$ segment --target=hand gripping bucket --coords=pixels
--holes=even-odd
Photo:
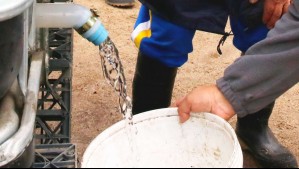
[[[193,113],[191,119],[184,124],[180,124],[178,116],[177,109],[173,108],[166,108],[147,112],[134,116],[134,127],[137,131],[136,135],[134,129],[133,138],[128,134],[125,121],[120,121],[100,134],[88,147],[84,155],[82,165],[83,168],[134,168],[140,167],[151,168],[226,168],[243,168],[243,157],[240,145],[233,129],[227,122],[219,117],[209,113]]]

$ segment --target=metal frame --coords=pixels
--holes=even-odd
[[[33,168],[77,168],[77,153],[76,148],[74,145],[70,144],[54,144],[50,145],[40,145],[36,146],[36,161],[34,165],[33,164]]]
[[[34,168],[77,168],[77,158],[76,145],[70,144],[71,140],[71,128],[72,82],[73,45],[73,29],[56,29],[47,29],[41,30],[41,41],[42,45],[48,54],[48,58],[45,59],[45,69],[39,93],[38,108],[36,120],[35,138],[36,140],[36,150]],[[71,2],[73,0],[36,0],[40,3]]]
[[[72,67],[73,45],[73,29],[49,29],[48,44],[49,45],[48,52],[49,55],[48,66],[46,66],[44,83],[41,84],[40,91],[39,99],[37,116],[36,121],[36,138],[40,144],[70,143],[71,139],[71,111],[72,77]]]

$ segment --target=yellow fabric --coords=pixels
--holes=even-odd
[[[134,40],[135,45],[139,48],[140,48],[140,45],[143,38],[147,38],[151,37],[151,30],[144,30],[143,32],[142,30]]]
[[[140,32],[134,40],[134,42],[138,49],[139,47],[140,49],[141,41],[145,38],[150,38],[152,34],[151,29],[147,29],[149,30],[144,30]],[[151,24],[152,22],[152,13],[149,9],[149,18],[150,16],[149,20]]]

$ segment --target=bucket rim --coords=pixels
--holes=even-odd
[[[33,0],[0,0],[0,22],[3,21],[7,20],[19,15],[25,11],[33,2]]]
[[[217,125],[223,125],[224,129],[224,130],[228,131],[230,137],[233,142],[233,145],[234,149],[232,153],[229,161],[226,166],[230,166],[238,164],[239,165],[237,166],[242,165],[237,163],[242,163],[243,165],[243,156],[241,147],[237,137],[234,130],[230,124],[225,120],[218,116],[207,112],[203,112],[201,113],[191,113],[191,117],[189,118],[198,118],[208,120],[213,123],[217,123]],[[105,140],[121,131],[126,127],[126,120],[122,120],[109,127],[97,136],[88,146],[83,156],[81,166],[83,168],[89,168],[88,166],[89,160],[90,162],[91,157],[97,149],[97,147],[101,146],[101,144],[98,144],[104,142]],[[148,120],[151,120],[164,117],[173,117],[177,116],[178,118],[178,113],[177,108],[164,108],[162,109],[152,110],[147,112],[141,113],[134,116],[134,125],[141,123]],[[236,156],[240,157],[240,161],[237,161],[239,160],[232,158]]]

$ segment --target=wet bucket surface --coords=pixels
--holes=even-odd
[[[243,168],[243,157],[241,148],[233,129],[228,123],[219,117],[208,113],[193,113],[191,119],[184,124],[180,124],[178,116],[177,109],[172,108],[162,109],[147,112],[134,116],[134,122],[138,132],[133,139],[133,145],[125,127],[125,120],[117,123],[100,134],[89,146],[84,155],[82,166],[84,168],[110,168],[114,167],[121,168],[153,167],[168,168],[176,168],[180,167],[187,168],[215,168],[213,167],[222,168]]]

